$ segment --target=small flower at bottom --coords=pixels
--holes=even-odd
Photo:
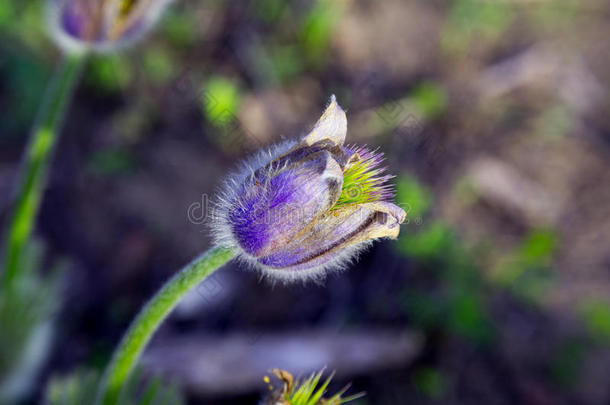
[[[139,39],[153,27],[166,7],[173,0],[48,0],[48,19],[52,33],[59,46],[70,51],[84,51],[107,52],[121,48]]]
[[[364,396],[364,392],[345,397],[344,394],[348,389],[349,385],[331,397],[324,397],[327,388],[333,377],[332,373],[327,379],[322,382],[321,378],[324,370],[316,373],[312,373],[309,377],[301,381],[299,380],[295,381],[294,377],[287,371],[278,369],[272,369],[273,376],[279,380],[280,385],[275,388],[268,376],[264,376],[264,380],[268,385],[270,393],[267,399],[260,405],[339,405],[347,403]]]
[[[363,247],[378,238],[396,238],[406,215],[403,209],[392,203],[393,189],[387,182],[394,176],[387,175],[382,165],[383,155],[364,147],[344,145],[347,129],[346,115],[333,96],[328,107],[312,131],[299,142],[287,142],[245,164],[242,172],[230,177],[217,205],[214,226],[218,244],[235,248],[240,252],[240,257],[260,268],[268,275],[290,280],[323,275],[326,270],[343,267]]]

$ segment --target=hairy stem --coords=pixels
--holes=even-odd
[[[230,260],[235,256],[235,252],[231,249],[215,247],[193,260],[169,280],[145,306],[132,323],[116,350],[102,380],[98,397],[104,405],[113,405],[117,403],[122,386],[129,376],[136,364],[145,347],[161,324],[173,309],[188,292],[211,274]]]
[[[28,145],[22,160],[21,177],[18,182],[15,198],[15,206],[5,240],[3,252],[4,282],[7,288],[21,269],[24,246],[28,243],[39,208],[43,191],[45,187],[48,169],[63,120],[67,106],[71,100],[74,88],[78,80],[86,55],[82,53],[71,53],[64,56],[50,81],[43,98],[36,122],[33,127]]]

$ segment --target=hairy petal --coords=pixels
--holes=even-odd
[[[347,121],[346,114],[336,101],[334,94],[331,98],[330,103],[318,121],[313,129],[308,135],[304,137],[303,142],[306,145],[312,145],[318,142],[327,140],[336,145],[342,145],[345,141],[347,130]]]
[[[270,166],[273,176],[265,177],[262,172],[256,174],[243,184],[229,213],[228,220],[231,225],[234,238],[245,253],[256,257],[270,254],[281,248],[304,229],[309,223],[330,209],[339,197],[342,183],[342,170],[329,151],[321,150],[279,170]]]
[[[392,203],[386,202],[375,202],[349,206],[329,212],[296,237],[279,252],[260,258],[258,262],[270,269],[276,269],[297,271],[306,270],[328,265],[338,265],[337,260],[341,259],[346,249],[368,241],[380,238],[396,238],[399,233],[399,225],[404,221],[406,214],[401,208]]]

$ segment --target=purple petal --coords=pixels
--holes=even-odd
[[[61,14],[61,26],[65,32],[72,37],[80,39],[84,39],[85,33],[85,27],[88,21],[88,18],[78,6],[74,5],[66,6]]]
[[[234,237],[243,250],[250,255],[257,256],[269,254],[280,249],[300,232],[315,218],[328,210],[334,203],[340,192],[342,181],[341,168],[328,151],[320,151],[266,178],[260,173],[251,177],[242,187],[228,216]]]
[[[273,269],[296,271],[301,271],[332,264],[352,248],[370,240],[386,237],[394,238],[398,235],[399,224],[403,222],[406,214],[400,207],[388,202],[379,202],[344,208],[338,212],[331,211],[306,232],[294,239],[280,251],[259,259],[259,263]]]

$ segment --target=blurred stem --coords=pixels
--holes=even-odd
[[[161,324],[183,297],[193,288],[234,257],[235,253],[232,249],[215,247],[193,260],[169,280],[145,306],[134,320],[115,351],[112,359],[106,370],[104,378],[100,387],[100,396],[104,405],[116,405],[122,386],[129,376],[145,347]]]
[[[24,246],[28,243],[39,208],[42,194],[45,187],[48,169],[63,120],[67,106],[72,98],[74,88],[78,80],[86,55],[82,53],[71,53],[64,55],[49,83],[43,98],[36,122],[32,130],[30,139],[22,160],[21,177],[18,181],[15,199],[15,206],[4,244],[4,284],[8,288],[22,266],[22,257]]]

